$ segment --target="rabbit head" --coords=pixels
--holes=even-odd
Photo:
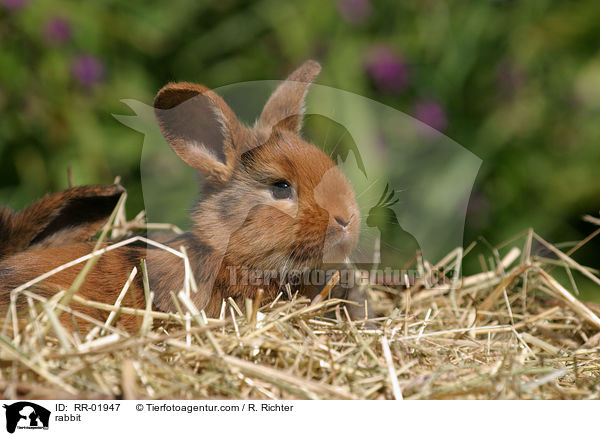
[[[357,243],[360,226],[360,215],[351,185],[327,154],[300,137],[304,100],[309,84],[321,70],[319,64],[308,60],[274,91],[253,127],[244,126],[221,97],[203,86],[189,83],[170,83],[159,91],[154,102],[155,111],[161,130],[169,145],[182,161],[199,171],[205,177],[204,198],[193,210],[193,234],[222,256],[228,264],[246,266],[258,269],[303,270],[316,267],[324,262],[342,262]]]

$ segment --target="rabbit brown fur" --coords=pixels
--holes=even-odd
[[[124,189],[118,185],[99,186],[79,186],[46,196],[28,207],[17,213],[5,208],[0,208],[0,258],[16,253],[35,246],[40,247],[56,244],[64,245],[75,242],[80,242],[93,236],[110,215]]]
[[[268,100],[259,119],[252,128],[244,126],[221,97],[203,86],[189,83],[170,83],[158,92],[154,105],[160,128],[168,143],[181,160],[201,173],[205,180],[203,198],[192,211],[192,229],[168,243],[173,249],[185,246],[199,291],[192,295],[193,302],[209,316],[218,316],[223,298],[254,297],[260,287],[265,291],[265,299],[273,299],[284,284],[280,276],[259,284],[245,282],[239,275],[239,266],[254,271],[304,271],[320,267],[325,259],[336,262],[342,261],[356,245],[360,226],[360,215],[351,186],[329,156],[300,137],[304,97],[310,83],[321,69],[315,61],[308,61],[279,86]],[[85,298],[110,303],[114,302],[131,270],[143,258],[147,258],[151,289],[155,294],[154,306],[166,312],[175,308],[170,294],[181,290],[184,278],[184,266],[181,259],[164,250],[135,246],[127,246],[104,254],[89,275],[77,294]],[[89,253],[93,247],[93,241],[42,248],[33,247],[0,260],[0,306],[7,307],[11,289],[55,267]],[[51,277],[36,287],[36,292],[48,296],[54,294],[58,288],[67,289],[82,266],[77,265]],[[141,279],[138,274],[123,305],[145,307],[145,301]],[[121,315],[118,320],[125,328],[135,329],[139,322],[137,317]],[[107,314],[73,303],[74,308],[100,320]],[[71,320],[63,313],[63,322],[68,325]]]

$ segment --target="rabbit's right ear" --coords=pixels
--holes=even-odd
[[[261,126],[271,128],[276,126],[293,132],[297,134],[300,132],[304,111],[304,99],[309,86],[320,72],[321,68],[320,64],[314,60],[309,60],[288,76],[288,78],[281,84],[278,87],[269,98],[262,112],[258,121]]]
[[[169,83],[159,91],[154,101],[155,112],[161,132],[170,146],[185,163],[203,173],[210,182],[223,183],[230,179],[235,165],[237,146],[241,143],[244,130],[243,126],[229,107],[221,97],[206,87],[191,83]]]

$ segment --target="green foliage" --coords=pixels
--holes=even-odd
[[[139,183],[139,159],[142,135],[118,123],[110,114],[129,114],[121,99],[131,98],[150,103],[156,90],[169,80],[197,81],[215,87],[239,81],[280,78],[307,58],[316,58],[324,64],[319,83],[362,94],[425,120],[483,159],[467,217],[465,243],[482,234],[495,244],[530,226],[550,240],[576,240],[590,233],[593,228],[579,221],[583,213],[597,214],[599,208],[600,116],[600,4],[597,0],[467,1],[370,2],[363,0],[330,2],[262,0],[257,2],[226,0],[216,2],[176,0],[170,2],[118,1],[81,2],[62,0],[2,0],[0,12],[0,203],[19,208],[47,192],[67,186],[67,167],[71,167],[75,184],[108,183],[119,174],[130,193],[130,213],[143,208]],[[583,257],[598,267],[597,245]]]

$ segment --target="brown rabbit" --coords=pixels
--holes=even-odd
[[[285,283],[285,273],[289,271],[305,271],[321,267],[324,261],[341,262],[356,245],[360,226],[360,216],[352,188],[342,173],[325,153],[300,138],[304,97],[310,83],[321,69],[317,62],[307,61],[279,86],[268,100],[256,124],[251,128],[243,125],[222,98],[204,86],[188,83],[170,83],[158,92],[153,104],[160,128],[169,145],[183,162],[199,171],[205,178],[203,198],[192,211],[193,227],[187,232],[168,243],[175,249],[185,246],[199,291],[191,296],[195,305],[210,317],[218,315],[223,298],[255,297],[259,287],[264,290],[265,299],[273,299]],[[110,303],[114,302],[133,267],[139,264],[141,258],[147,257],[151,289],[155,294],[154,306],[166,312],[175,308],[170,294],[182,288],[185,272],[182,260],[164,250],[135,246],[126,246],[102,255],[78,293],[84,298]],[[56,267],[89,253],[93,247],[93,241],[43,247],[25,244],[26,250],[0,260],[0,306],[7,308],[11,289]],[[48,296],[68,287],[82,267],[78,265],[58,273],[36,287],[36,292]],[[122,304],[137,307],[145,307],[145,298],[139,274]],[[244,272],[277,271],[277,276],[256,283],[245,279]],[[138,317],[121,315],[119,320],[125,328],[134,329],[139,323]],[[106,317],[105,313],[72,303],[72,307],[96,318]],[[300,292],[308,292],[312,286],[299,285]],[[68,317],[62,316],[63,324],[72,324]]]

